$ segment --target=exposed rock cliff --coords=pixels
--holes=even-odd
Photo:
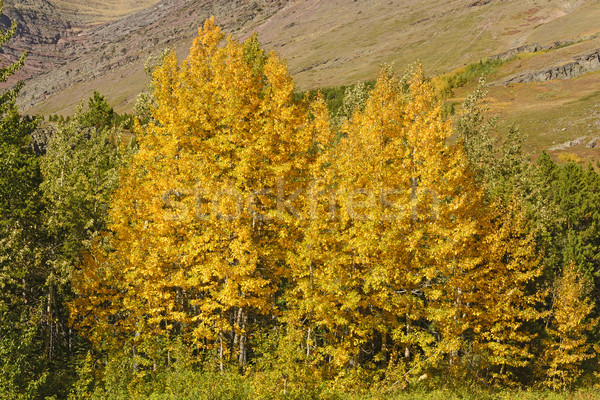
[[[65,62],[70,58],[69,44],[77,28],[59,12],[52,4],[45,0],[5,0],[3,13],[0,19],[0,26],[5,29],[9,28],[12,21],[17,23],[17,33],[1,50],[4,62],[13,62],[25,51],[29,52],[26,67],[7,84],[12,84],[15,79],[26,79]]]
[[[551,66],[539,71],[535,71],[517,75],[504,80],[504,84],[536,82],[540,82],[557,79],[569,79],[574,78],[588,72],[600,70],[600,49],[598,49],[582,56],[573,61],[562,64]]]

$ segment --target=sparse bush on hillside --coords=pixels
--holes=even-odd
[[[574,153],[570,152],[563,152],[559,153],[558,158],[561,162],[565,163],[569,163],[570,162],[580,164],[584,162],[584,160],[578,155]]]
[[[451,97],[454,89],[462,87],[471,82],[478,79],[495,73],[504,62],[501,60],[487,60],[485,61],[480,61],[477,63],[471,63],[452,72],[433,78],[433,83],[443,98]]]

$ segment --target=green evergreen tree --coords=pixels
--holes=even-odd
[[[41,179],[38,161],[30,147],[30,134],[36,126],[36,121],[19,115],[15,102],[21,84],[0,94],[0,398],[27,398],[33,396],[45,381],[44,366],[44,344],[40,334],[41,312],[40,301],[44,279],[44,273],[38,258],[37,247],[39,242],[40,206],[39,186]],[[0,82],[4,82],[23,65],[25,54],[16,63],[0,69]],[[6,43],[15,33],[16,26],[13,22],[9,30],[0,30],[0,46]]]
[[[88,102],[88,111],[77,118],[82,125],[92,127],[97,129],[108,128],[114,125],[115,119],[117,116],[112,107],[108,103],[104,96],[95,90]]]
[[[95,124],[106,115],[101,107],[97,107],[97,96],[90,100],[89,107],[85,112],[81,104],[74,117],[68,122],[60,125],[48,142],[46,152],[41,161],[42,183],[40,187],[44,206],[43,229],[46,236],[44,257],[45,265],[47,300],[46,315],[48,327],[48,357],[55,366],[55,374],[68,372],[72,375],[71,368],[78,354],[87,349],[86,342],[72,330],[69,324],[70,317],[66,304],[72,298],[71,285],[72,274],[80,259],[83,250],[90,247],[91,241],[104,229],[109,198],[118,181],[118,172],[122,158],[119,149],[119,135],[117,131],[106,126],[98,128],[89,124]],[[62,386],[55,388],[52,393],[65,389],[71,380],[71,375],[60,378]]]

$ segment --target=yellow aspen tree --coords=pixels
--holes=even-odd
[[[75,278],[72,282],[74,292],[87,295],[77,297],[69,303],[71,324],[84,330],[86,337],[99,349],[113,349],[123,345],[127,338],[125,333],[131,330],[124,325],[135,318],[131,318],[132,311],[128,312],[130,318],[116,318],[122,313],[124,296],[131,287],[124,279],[122,271],[110,262],[110,236],[106,234],[94,239],[91,244],[90,250],[83,255],[82,268],[74,273]]]
[[[287,196],[293,188],[279,182],[294,181],[306,165],[301,156],[309,146],[301,141],[305,111],[293,98],[294,85],[283,62],[273,53],[266,54],[260,49],[255,35],[242,44],[224,35],[211,18],[201,28],[186,59],[179,63],[174,53],[167,55],[154,74],[156,106],[149,125],[135,128],[139,149],[121,175],[120,186],[112,200],[109,229],[114,233],[104,264],[106,277],[118,277],[118,282],[106,279],[95,281],[97,262],[83,264],[81,275],[91,277],[76,287],[80,298],[74,304],[75,313],[93,329],[106,329],[99,319],[119,320],[124,332],[136,342],[153,337],[181,335],[184,341],[216,354],[217,366],[223,370],[227,361],[236,359],[242,367],[246,362],[251,323],[261,316],[275,314],[273,297],[283,273],[280,244],[286,237],[283,222],[277,218],[277,190]],[[113,295],[119,298],[119,310],[103,306],[113,301]],[[87,298],[102,299],[93,304],[84,304]],[[96,313],[92,322],[88,313]]]
[[[554,390],[569,390],[583,372],[582,363],[596,356],[596,351],[588,336],[597,325],[597,319],[591,317],[595,305],[589,296],[591,289],[590,283],[575,264],[571,261],[563,270],[562,275],[557,281],[554,289],[553,304],[548,338],[542,364],[546,375],[545,385]]]
[[[319,330],[321,351],[332,357],[337,368],[400,360],[403,364],[412,365],[439,353],[436,336],[442,335],[443,352],[460,349],[456,337],[460,338],[462,325],[445,322],[456,313],[461,282],[452,277],[461,268],[467,270],[476,264],[477,258],[473,250],[479,229],[481,194],[474,184],[459,146],[447,144],[452,132],[450,124],[442,118],[441,109],[431,86],[424,78],[419,68],[407,81],[399,81],[386,70],[382,72],[363,110],[358,110],[341,129],[344,138],[335,146],[328,145],[327,126],[323,123],[318,130],[325,143],[310,173],[318,182],[310,202],[313,217],[307,225],[294,257],[290,262],[301,313]]]
[[[533,323],[540,322],[544,315],[541,306],[547,293],[538,283],[543,272],[541,258],[537,250],[535,240],[535,232],[530,229],[524,212],[515,198],[507,204],[494,203],[489,207],[490,217],[486,233],[479,248],[482,257],[481,264],[471,272],[472,287],[469,295],[471,327],[474,335],[474,352],[483,357],[483,367],[493,383],[514,384],[521,378],[516,371],[530,368],[534,356],[532,346],[537,334]]]
[[[322,328],[322,322],[313,311],[314,307],[326,314],[334,312],[336,304],[324,301],[322,297],[316,296],[315,287],[319,285],[321,278],[309,259],[310,254],[316,254],[320,246],[328,246],[324,243],[332,239],[322,231],[328,226],[325,219],[317,218],[328,206],[328,200],[331,165],[333,160],[334,136],[331,128],[328,108],[320,94],[315,101],[308,103],[307,118],[300,134],[303,143],[310,144],[304,157],[305,167],[301,174],[297,174],[295,182],[289,182],[295,201],[289,206],[294,208],[295,213],[284,218],[285,226],[283,234],[286,240],[280,241],[280,246],[285,252],[285,273],[286,282],[281,301],[286,304],[284,310],[279,316],[280,326],[275,330],[271,329],[267,334],[268,340],[275,344],[271,352],[255,365],[256,383],[260,382],[263,390],[285,396],[311,396],[314,389],[322,386],[322,379],[328,377],[327,368],[319,368],[328,365],[327,355],[323,350],[323,345],[329,343],[330,339]]]
[[[311,144],[311,151],[307,158],[308,162],[303,181],[304,192],[300,198],[301,217],[289,222],[296,234],[293,244],[287,251],[286,261],[289,267],[288,274],[291,284],[285,294],[285,299],[288,305],[288,311],[283,319],[287,323],[288,337],[304,336],[302,349],[305,355],[305,361],[310,360],[317,363],[323,354],[323,348],[332,342],[332,332],[322,328],[327,325],[327,317],[336,318],[338,304],[331,299],[322,297],[321,285],[328,285],[338,271],[335,267],[335,259],[330,257],[336,252],[336,238],[332,226],[330,203],[335,182],[332,165],[336,162],[336,147],[328,109],[322,97],[318,96],[316,100],[310,105],[309,118],[304,130],[304,135]]]

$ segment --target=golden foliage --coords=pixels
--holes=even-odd
[[[541,258],[536,249],[535,234],[529,227],[526,217],[517,200],[513,199],[508,205],[494,204],[490,210],[491,221],[486,230],[486,235],[480,249],[482,261],[474,270],[471,278],[475,288],[469,301],[473,306],[473,316],[472,328],[475,336],[474,347],[476,352],[481,354],[494,382],[507,384],[516,383],[515,369],[529,366],[533,358],[532,341],[538,336],[530,323],[542,320],[544,313],[539,310],[547,292],[536,285],[543,272]]]
[[[179,64],[174,53],[169,54],[154,74],[156,106],[151,124],[135,128],[140,148],[121,175],[120,186],[112,199],[109,229],[115,234],[110,239],[110,251],[96,250],[82,267],[81,280],[76,289],[83,303],[95,299],[93,306],[74,306],[75,312],[83,318],[80,326],[105,333],[109,326],[140,341],[153,335],[179,335],[205,349],[217,348],[221,364],[227,354],[234,355],[244,364],[250,316],[275,314],[273,296],[283,272],[277,236],[285,236],[285,227],[269,213],[275,212],[269,192],[276,191],[278,180],[284,177],[292,182],[305,165],[301,154],[308,149],[300,131],[307,112],[293,100],[294,86],[285,66],[274,53],[266,55],[258,48],[254,36],[242,44],[226,38],[210,18],[200,30],[187,59]]]
[[[593,346],[588,336],[598,324],[598,319],[590,317],[595,306],[589,296],[591,287],[590,283],[575,264],[571,261],[564,269],[555,286],[551,323],[549,331],[550,336],[546,343],[546,351],[544,355],[543,362],[546,378],[545,384],[554,390],[569,390],[582,373],[582,363],[596,356],[597,351]]]

